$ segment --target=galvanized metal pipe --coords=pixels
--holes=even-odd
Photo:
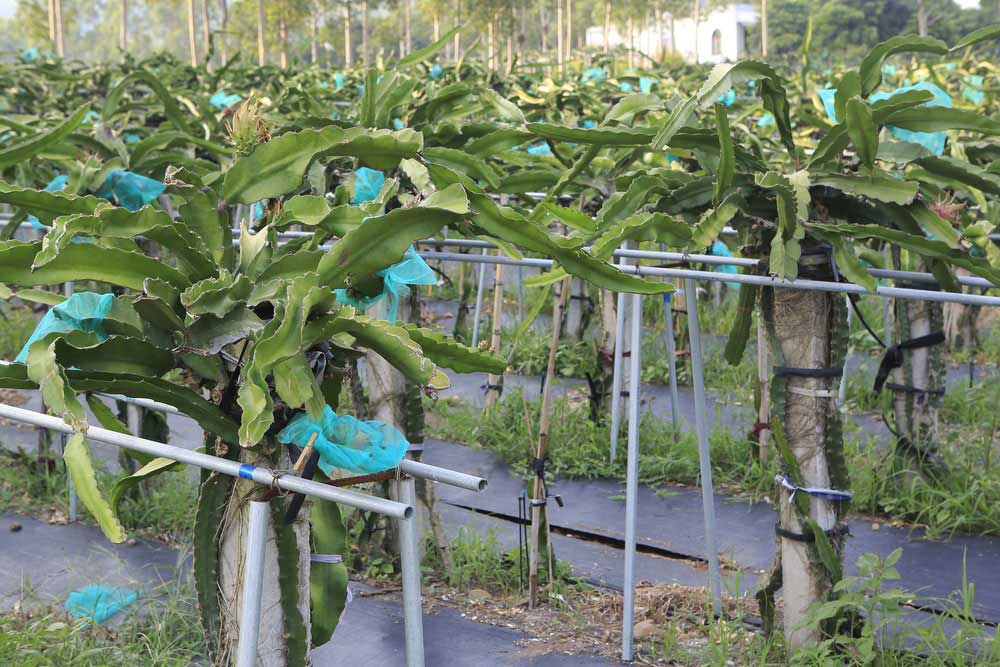
[[[270,520],[270,507],[268,502],[249,502],[247,543],[244,561],[242,593],[237,654],[237,667],[256,667],[258,654],[258,643],[261,609],[261,601],[265,560],[265,550]]]
[[[634,275],[687,279],[699,281],[732,282],[766,287],[851,294],[879,296],[885,298],[902,298],[916,300],[986,306],[1000,306],[1000,298],[982,295],[878,286],[875,292],[851,283],[840,283],[803,279],[785,280],[772,277],[743,274],[730,274],[696,270],[627,265],[618,265],[622,272]],[[502,256],[479,257],[445,252],[427,252],[422,254],[425,258],[484,263],[498,263],[549,268],[554,264],[554,260],[527,258],[517,260]]]
[[[695,279],[689,278],[685,280],[685,286],[692,365],[692,381],[694,393],[696,434],[698,442],[705,537],[705,547],[709,568],[709,587],[713,605],[713,610],[716,615],[721,614],[721,575],[716,543],[716,524],[708,428],[707,423],[707,407],[705,394],[702,346]]]
[[[633,659],[633,637],[635,594],[636,520],[637,510],[639,439],[639,387],[642,317],[640,295],[634,293],[631,297],[632,306],[631,321],[631,340],[629,364],[628,435],[626,481],[626,508],[623,619],[622,660],[628,662]]]
[[[398,521],[403,605],[406,651],[406,667],[424,667],[424,641],[423,637],[420,556],[416,522],[412,521]],[[408,505],[416,505],[415,483],[412,477],[404,476],[400,479],[393,482],[398,502]]]
[[[413,507],[384,499],[303,479],[297,476],[277,474],[271,470],[222,458],[97,427],[91,426],[86,433],[89,439],[155,456],[162,457],[234,477],[249,479],[259,484],[308,495],[396,518],[407,519],[413,515]],[[72,428],[59,418],[7,405],[0,405],[0,416],[63,433],[72,433]]]

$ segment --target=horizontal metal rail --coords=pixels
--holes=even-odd
[[[878,286],[874,292],[852,283],[841,283],[803,279],[787,280],[764,276],[683,269],[666,268],[619,264],[618,268],[625,274],[719,282],[733,282],[758,286],[802,290],[810,290],[850,294],[879,296],[885,298],[894,298],[988,306],[1000,306],[1000,297],[972,294]],[[553,260],[528,258],[517,260],[504,256],[467,254],[430,251],[420,254],[426,259],[535,267],[548,269],[554,265]]]
[[[414,508],[410,505],[320,483],[261,467],[230,460],[179,447],[105,429],[91,426],[86,433],[88,439],[154,456],[161,457],[238,478],[250,479],[261,485],[307,495],[367,511],[371,511],[398,519],[409,519],[413,514]],[[63,433],[73,433],[73,429],[62,420],[56,417],[12,406],[0,404],[0,417]]]
[[[400,464],[400,469],[402,473],[410,476],[477,492],[485,490],[489,482],[484,478],[408,459],[404,459]],[[94,392],[101,396],[167,414],[183,414],[173,406],[148,399],[127,397],[119,394],[114,394]],[[0,360],[0,365],[10,365],[10,361]]]

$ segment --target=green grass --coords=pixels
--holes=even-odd
[[[479,409],[439,401],[430,406],[429,433],[438,438],[481,445],[518,470],[527,471],[537,437],[537,421],[540,401],[526,401],[519,389],[513,389],[495,410],[483,413]],[[572,478],[623,478],[625,472],[627,445],[624,429],[619,439],[615,461],[610,461],[609,434],[608,427],[590,422],[588,405],[562,397],[554,400],[549,438],[551,459],[547,469],[554,475]],[[697,483],[699,473],[697,442],[693,433],[677,433],[669,424],[648,413],[641,418],[640,437],[642,452],[639,465],[640,482],[651,484],[667,482]],[[759,496],[771,490],[775,468],[761,465],[751,456],[751,443],[718,428],[710,437],[715,483],[732,490]]]
[[[61,608],[0,615],[0,664],[24,667],[72,666],[77,667],[132,667],[139,665],[162,667],[186,667],[199,663],[207,651],[196,608],[193,584],[187,579],[166,584],[152,591],[146,591],[138,603],[126,609],[124,621],[112,630],[87,620],[73,620]]]
[[[181,469],[159,476],[153,484],[145,483],[135,495],[126,495],[121,502],[118,514],[127,530],[171,544],[182,544],[190,541],[197,498],[197,488]],[[54,452],[48,454],[57,459],[54,469],[36,461],[34,451],[22,457],[8,457],[5,453],[0,468],[0,511],[30,514],[39,514],[53,509],[68,516],[68,486],[65,468]],[[98,476],[101,488],[109,492],[117,476],[101,471]],[[81,502],[78,506],[81,517],[88,521],[93,520]]]

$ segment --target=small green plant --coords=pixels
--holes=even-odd
[[[0,304],[0,359],[10,360],[14,358],[28,339],[37,324],[31,309],[25,307],[7,308]]]

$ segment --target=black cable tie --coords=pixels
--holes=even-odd
[[[498,394],[502,396],[504,385],[502,384],[495,384],[488,383],[481,385],[481,388],[485,394],[492,390],[497,390]]]
[[[874,382],[873,391],[877,393],[882,389],[892,371],[902,366],[903,362],[903,351],[933,346],[945,342],[945,335],[943,331],[939,331],[916,338],[901,342],[886,349],[879,366]]]
[[[619,396],[622,397],[626,397],[626,398],[630,396],[630,392],[627,390],[623,390],[619,392]]]
[[[925,389],[896,383],[888,382],[884,384],[884,388],[893,391],[915,394],[942,396],[945,394],[945,389]]]
[[[799,533],[785,529],[776,523],[775,526],[775,533],[780,537],[791,540],[806,543],[811,543],[815,542],[815,534],[811,532],[807,533]],[[840,523],[832,529],[823,532],[829,537],[838,537],[851,534],[849,525],[845,523]]]

